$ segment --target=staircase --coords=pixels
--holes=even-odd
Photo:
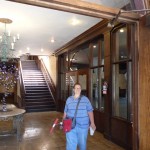
[[[51,111],[55,111],[56,109],[56,107],[55,102],[51,93],[49,90],[49,89],[42,73],[38,68],[35,61],[33,60],[28,60],[26,61],[21,61],[22,69],[22,76],[24,85],[25,93],[25,107],[27,112],[34,112]]]

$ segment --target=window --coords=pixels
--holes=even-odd
[[[91,45],[92,45],[91,48],[92,59],[90,60],[92,61],[91,64],[91,94],[92,104],[94,107],[95,108],[101,111],[104,111],[104,95],[102,93],[102,86],[104,79],[104,43],[103,38],[100,39],[100,40],[93,41]],[[101,35],[102,38],[104,36]]]
[[[94,68],[96,69],[91,69],[91,83],[92,87],[91,88],[92,92],[91,90],[92,96],[92,101],[93,105],[97,110],[99,107],[99,85],[98,72],[98,68]]]
[[[73,71],[81,69],[89,68],[89,62],[90,64],[89,59],[89,44],[84,44],[82,45],[75,50],[71,52],[70,52],[69,56],[70,60],[70,71]]]
[[[128,96],[132,94],[131,86],[132,86],[131,78],[132,74],[131,70],[132,64],[132,62],[130,52],[130,47],[127,41],[128,41],[128,29],[125,25],[124,27],[121,27],[113,31],[113,39],[115,39],[115,40],[113,44],[112,66],[112,94],[113,98],[112,100],[113,104],[112,106],[113,116],[125,119],[130,120],[131,97]]]
[[[68,88],[67,90],[68,84],[68,80],[66,74],[67,69],[68,71],[68,58],[66,54],[62,54],[64,55],[60,55],[62,56],[58,58],[60,58],[60,64],[63,64],[61,65],[60,66],[60,78],[61,82],[60,86],[61,84],[60,90],[61,88],[60,96],[62,100],[65,100],[67,98],[68,94],[67,91],[68,93]],[[67,82],[64,82],[65,81]]]

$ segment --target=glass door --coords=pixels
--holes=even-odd
[[[82,95],[88,96],[89,95],[88,90],[88,70],[87,69],[85,70],[79,70],[77,75],[78,83],[80,83],[82,87]]]
[[[73,87],[74,85],[77,81],[77,73],[75,72],[70,72],[68,73],[67,74],[68,89],[68,96],[72,95],[73,93]]]
[[[68,96],[72,95],[73,93],[73,87],[75,83],[80,83],[82,87],[82,95],[84,95],[88,96],[88,83],[87,85],[88,81],[88,70],[79,70],[72,72],[68,72],[66,75],[66,80],[68,87]]]

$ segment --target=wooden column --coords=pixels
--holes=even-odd
[[[139,150],[146,150],[150,149],[150,109],[150,26],[145,26],[146,20],[146,18],[144,17],[140,19],[139,30],[139,97],[138,108],[139,130]]]
[[[110,32],[106,32],[105,34],[104,32],[104,59],[105,63],[104,67],[105,73],[104,78],[108,83],[108,93],[109,94],[105,95],[105,113],[104,111],[105,115],[104,128],[104,136],[108,139],[110,139],[110,119],[111,113],[110,115],[111,109],[111,101],[110,97],[111,93],[111,88],[110,84],[111,86],[110,75]]]

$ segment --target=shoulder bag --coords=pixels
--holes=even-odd
[[[72,118],[65,118],[63,121],[63,130],[65,133],[70,131],[71,129],[75,128],[76,124],[76,117],[78,108],[81,98],[81,96],[80,96],[77,104],[74,116],[73,120]]]

